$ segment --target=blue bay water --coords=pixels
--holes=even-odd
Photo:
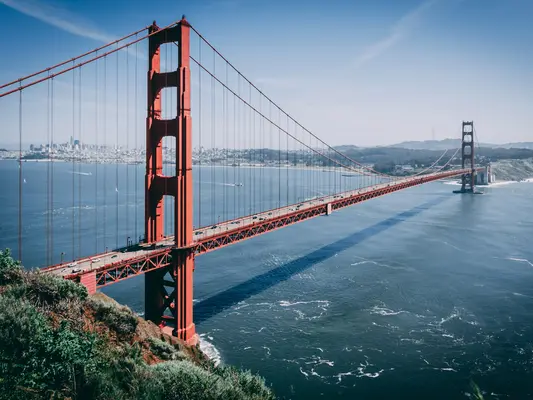
[[[286,228],[196,258],[195,275],[195,319],[199,334],[217,349],[223,362],[261,373],[280,397],[295,399],[324,398],[424,398],[439,399],[468,398],[471,394],[470,381],[476,382],[488,398],[529,398],[533,396],[533,183],[519,183],[486,188],[483,196],[452,195],[453,186],[437,182],[379,198],[335,213]],[[276,169],[243,173],[233,177],[234,170],[204,168],[202,181],[228,184],[245,181],[243,187],[225,186],[225,201],[209,192],[224,185],[203,184],[202,219],[215,224],[220,213],[229,217],[273,206],[288,198]],[[82,221],[80,253],[90,252],[96,247],[117,241],[114,210],[110,205],[106,233],[95,220],[103,221],[103,190],[94,192],[95,166],[82,166],[82,170],[93,174],[74,179],[97,200],[81,204],[79,215],[71,210],[72,194],[70,167],[54,165],[55,183],[64,177],[64,193],[57,189],[54,211],[54,258],[60,246],[71,247],[72,218]],[[44,180],[48,167],[40,163],[25,163],[24,170],[25,186],[24,230],[25,256],[29,264],[40,265],[46,256],[46,244],[42,233],[46,227],[45,185],[31,188],[28,184]],[[125,185],[120,169],[119,198],[120,210],[134,209],[133,213],[118,211],[119,236],[135,235],[135,212],[138,232],[142,233],[144,175],[131,166],[128,172],[129,184]],[[16,247],[18,175],[17,163],[1,162],[4,189],[0,195],[2,230],[0,247]],[[324,193],[357,184],[352,178],[343,178],[340,174],[326,171],[304,172],[290,172],[289,201],[312,195],[312,191]],[[106,293],[140,313],[143,309],[144,282],[141,276],[104,289]],[[105,203],[116,205],[115,166],[109,166]],[[273,189],[247,195],[250,178]],[[232,205],[235,191],[240,190],[246,205]],[[128,199],[120,197],[127,186],[131,193]],[[196,188],[195,207],[198,212],[199,200]],[[135,176],[140,193],[134,193]]]

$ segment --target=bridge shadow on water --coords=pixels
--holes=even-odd
[[[306,255],[282,265],[201,301],[194,306],[195,323],[200,324],[208,319],[241,302],[272,287],[313,266],[330,258],[336,254],[356,245],[364,240],[372,237],[442,202],[451,197],[447,195],[439,195],[430,201],[386,219],[337,241],[322,247]]]

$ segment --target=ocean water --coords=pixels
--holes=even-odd
[[[520,399],[533,398],[533,183],[516,183],[485,188],[485,195],[453,195],[451,186],[438,182],[396,193],[270,233],[196,258],[195,278],[195,320],[204,348],[224,362],[260,373],[280,398],[295,399],[332,398],[365,399],[398,398],[450,399],[474,397],[471,382],[477,383],[487,399]],[[105,236],[101,225],[84,227],[83,220],[93,224],[96,213],[102,222],[101,193],[88,192],[97,199],[94,204],[82,202],[79,213],[70,211],[72,188],[67,186],[54,197],[66,201],[54,210],[54,254],[63,245],[71,248],[72,220],[81,221],[82,238],[73,251],[86,252],[116,239],[115,213],[111,212]],[[0,196],[1,230],[0,247],[16,247],[17,164],[2,162],[0,169],[6,183]],[[27,263],[38,265],[46,254],[41,233],[46,226],[46,206],[33,204],[29,199],[24,210],[25,243]],[[355,185],[332,172],[318,171],[311,178],[300,171],[299,192],[291,185],[288,197],[333,190],[333,185]],[[141,276],[102,290],[142,314],[144,297],[144,281]],[[216,221],[221,202],[208,196],[215,184],[204,185],[203,221]],[[26,186],[47,171],[46,165],[24,165]],[[132,235],[134,216],[118,213],[119,235]],[[264,171],[262,176],[246,175],[246,178],[279,186],[279,170]],[[241,182],[222,167],[218,172],[202,171],[219,183]],[[279,193],[272,189],[271,200],[253,193],[252,209],[281,201]],[[138,184],[140,195],[133,193],[120,209],[142,209],[142,183]],[[115,169],[110,174],[107,204],[116,201]],[[93,186],[94,172],[87,165],[83,177],[82,190]],[[238,187],[227,186],[223,204],[230,204]],[[55,168],[55,174],[64,176],[71,181],[67,166]],[[250,207],[234,207],[234,213],[249,211]],[[38,188],[25,196],[40,198]],[[125,216],[129,219],[127,228],[122,227]],[[119,194],[125,190],[121,180]],[[291,175],[291,183],[299,178]]]

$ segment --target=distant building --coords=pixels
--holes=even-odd
[[[403,172],[404,173],[414,172],[414,168],[410,165],[396,165],[395,168],[395,172],[399,173]]]
[[[487,185],[495,182],[495,176],[492,172],[491,166],[489,163],[482,171],[478,171],[476,175],[476,184],[479,185]]]

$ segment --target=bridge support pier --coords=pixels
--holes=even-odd
[[[170,334],[177,337],[190,345],[196,345],[198,341],[193,320],[193,288],[194,254],[188,249],[174,249],[172,253],[172,263],[169,267],[155,270],[145,274],[145,318],[157,324]]]
[[[176,305],[173,309],[176,325],[172,333],[175,336],[191,345],[195,345],[198,341],[198,337],[195,331],[195,325],[193,322],[193,283],[194,261],[194,254],[188,249],[176,249],[172,256],[173,260],[172,271],[174,279],[174,286],[175,292],[173,298]]]
[[[146,201],[145,224],[147,243],[155,243],[163,238],[164,230],[163,206],[164,196],[169,195],[175,198],[174,228],[175,246],[171,254],[171,265],[165,269],[152,271],[146,274],[145,287],[145,317],[159,325],[190,345],[195,345],[198,341],[193,320],[193,286],[194,254],[192,250],[193,238],[193,197],[192,174],[192,135],[190,77],[190,24],[183,18],[176,26],[160,31],[155,23],[150,27],[149,48],[147,141]],[[164,176],[162,170],[162,139],[166,136],[176,137],[176,167],[175,176]],[[169,72],[160,72],[160,45],[178,42],[178,70]],[[177,91],[177,115],[175,119],[161,119],[161,90],[168,87],[175,87]]]
[[[82,275],[80,278],[80,284],[86,287],[88,294],[92,294],[96,293],[96,272],[90,272],[90,273]]]

